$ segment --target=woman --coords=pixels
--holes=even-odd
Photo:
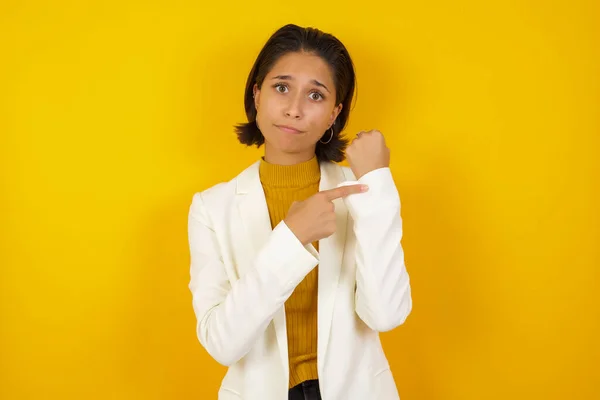
[[[399,196],[389,169],[389,151],[379,131],[360,132],[350,145],[340,135],[346,124],[355,85],[355,76],[351,59],[344,45],[334,37],[315,29],[286,25],[273,34],[260,53],[248,77],[245,94],[245,108],[249,122],[236,127],[240,142],[247,145],[264,145],[264,156],[231,180],[195,194],[189,211],[189,241],[191,256],[191,289],[199,341],[215,360],[229,367],[219,391],[219,399],[270,400],[293,399],[360,400],[373,399],[384,400],[400,398],[380,342],[378,332],[391,330],[404,322],[412,307],[411,292],[401,244],[402,230]],[[345,156],[351,168],[337,165]]]

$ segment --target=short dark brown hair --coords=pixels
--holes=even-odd
[[[247,79],[244,97],[244,103],[248,122],[236,125],[235,129],[240,142],[248,146],[253,145],[260,147],[265,140],[256,123],[257,112],[255,106],[253,95],[253,88],[255,83],[260,89],[265,77],[279,58],[289,53],[302,51],[315,54],[327,62],[333,72],[333,76],[336,89],[336,105],[342,103],[342,108],[333,127],[333,137],[327,144],[317,142],[315,154],[319,160],[339,162],[345,159],[345,151],[349,140],[340,135],[347,123],[356,84],[354,66],[346,47],[334,36],[314,28],[305,28],[292,24],[288,24],[277,30],[269,39],[260,52],[251,70]],[[330,130],[324,133],[325,140],[329,140]]]

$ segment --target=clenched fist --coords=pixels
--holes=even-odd
[[[377,130],[372,130],[367,132],[363,131],[359,132],[357,136],[351,143],[346,150],[346,157],[357,180],[367,173],[376,169],[385,167],[389,167],[390,159],[390,150],[386,145],[383,134]]]
[[[355,185],[344,186],[319,192],[310,197],[304,201],[294,202],[289,209],[284,221],[289,228],[303,245],[331,236],[336,230],[336,215],[333,200],[369,190],[366,185],[354,184]]]

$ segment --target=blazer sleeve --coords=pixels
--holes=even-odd
[[[199,341],[211,356],[220,363],[226,366],[232,365],[242,358],[251,348],[257,339],[265,330],[273,317],[303,278],[318,264],[318,254],[312,245],[303,246],[283,221],[276,226],[262,248],[258,251],[251,268],[239,279],[233,282],[228,279],[214,227],[209,216],[201,193],[196,193],[193,198],[188,217],[188,231],[191,262],[189,288],[192,294],[193,306],[197,321],[196,330]]]
[[[402,225],[400,198],[390,170],[386,167],[371,171],[358,179],[359,183],[366,184],[370,187],[367,192],[348,196],[344,200],[354,222],[353,228],[356,239],[356,276],[355,309],[357,314],[371,329],[382,332],[391,330],[404,322],[412,309],[412,302],[410,282],[404,260],[404,253],[401,242],[403,232]],[[343,182],[338,186],[356,184],[355,180]]]

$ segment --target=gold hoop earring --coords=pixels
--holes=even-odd
[[[333,125],[330,129],[331,133],[329,140],[326,142],[324,142],[320,140],[318,141],[321,142],[322,144],[326,144],[329,143],[332,139],[334,134],[333,127]]]

